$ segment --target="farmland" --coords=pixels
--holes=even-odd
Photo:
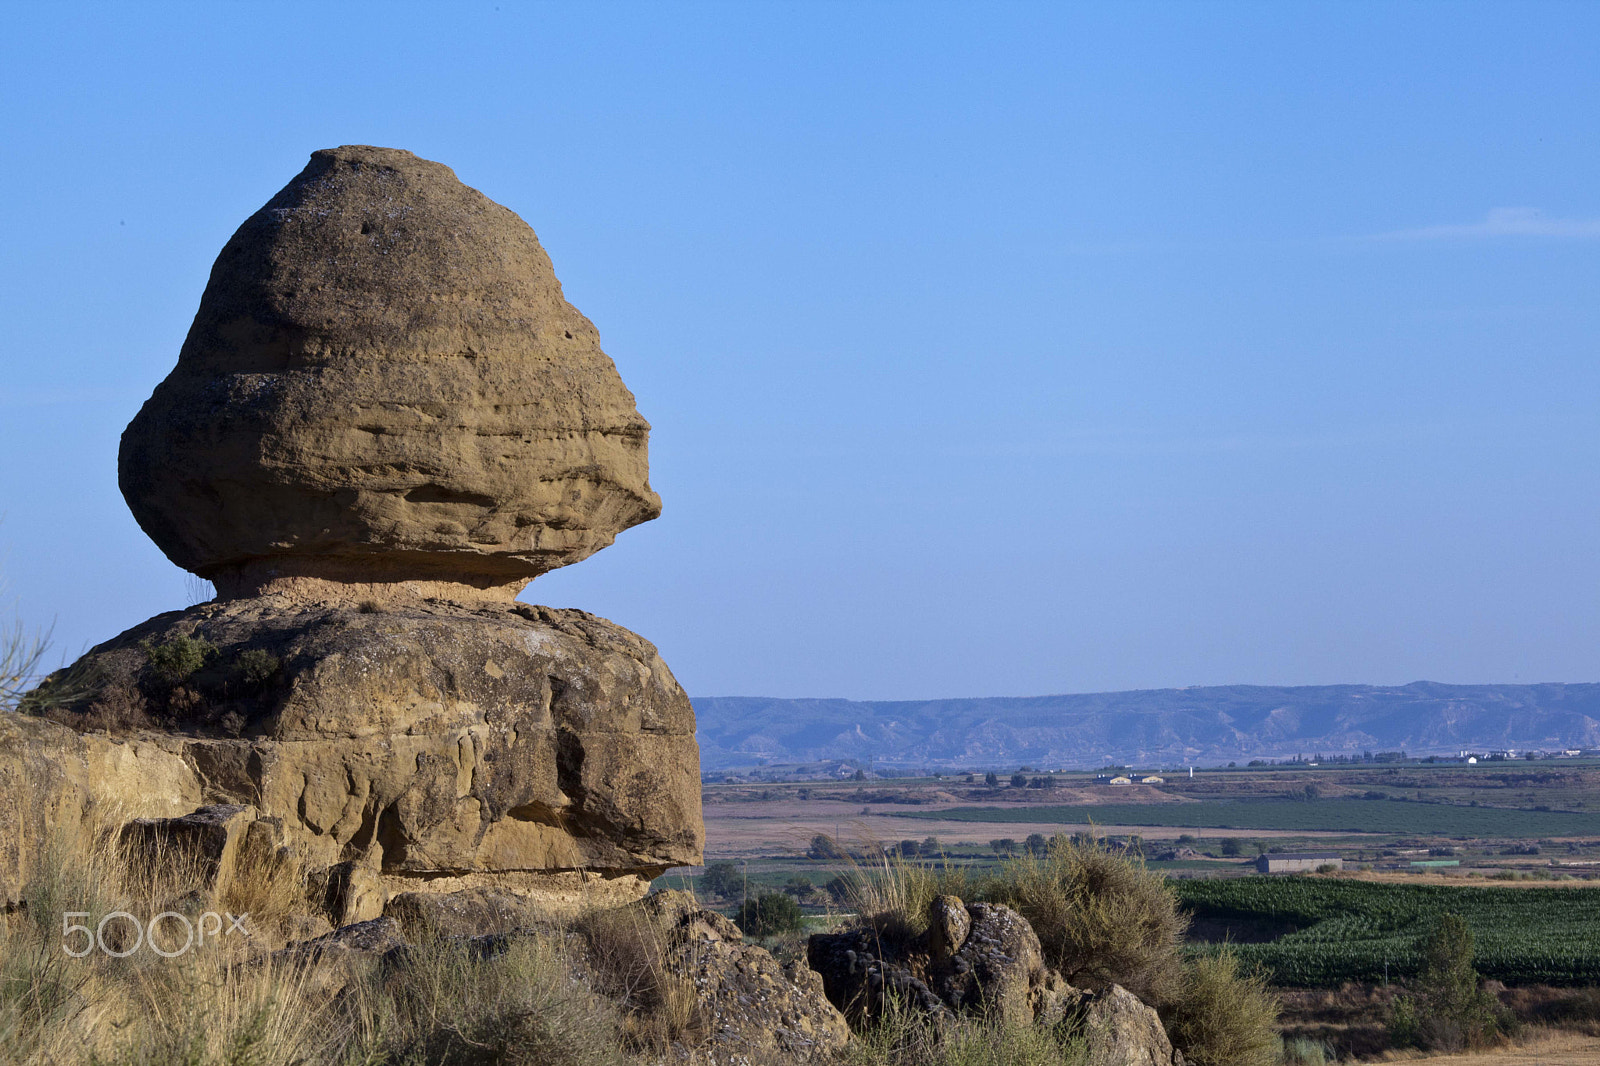
[[[1600,888],[1555,888],[1521,891],[1497,887],[1379,884],[1344,878],[1296,877],[1250,877],[1175,882],[1179,897],[1197,918],[1197,929],[1221,930],[1230,940],[1240,940],[1235,949],[1248,961],[1260,963],[1279,985],[1329,988],[1347,981],[1374,983],[1411,975],[1418,965],[1413,943],[1442,912],[1458,913],[1472,928],[1477,944],[1475,964],[1483,975],[1509,984],[1584,985],[1600,983]]]
[[[1481,838],[1546,838],[1596,834],[1600,829],[1600,818],[1595,813],[1461,805],[1389,799],[1337,799],[1313,800],[1265,799],[1200,801],[1181,804],[1100,804],[1092,806],[956,807],[935,812],[895,812],[901,818],[966,822],[1087,824],[1254,830],[1280,830],[1304,832],[1355,832]]]

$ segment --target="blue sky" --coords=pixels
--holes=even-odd
[[[1597,681],[1600,627],[1600,5],[1588,4],[502,4],[9,4],[0,9],[0,316],[0,558],[8,603],[70,654],[187,599],[184,579],[139,532],[115,488],[119,432],[174,361],[214,257],[234,228],[326,145],[373,142],[432,157],[530,222],[653,424],[652,476],[667,511],[590,560],[539,579],[522,598],[595,611],[651,638],[691,693],[915,698],[1230,683]]]

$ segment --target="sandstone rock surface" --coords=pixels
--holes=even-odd
[[[648,430],[590,321],[568,303],[534,232],[517,215],[460,182],[449,168],[396,149],[346,146],[314,153],[305,169],[236,231],[217,260],[175,369],[157,388],[123,435],[119,464],[121,489],[141,526],[175,563],[214,581],[222,595],[248,595],[285,578],[320,577],[345,582],[448,581],[510,597],[533,576],[587,557],[628,527],[658,516],[661,502],[648,483]]]
[[[69,673],[98,679],[92,694],[50,713],[85,730],[108,729],[158,750],[192,781],[190,802],[240,804],[278,820],[310,869],[350,862],[383,885],[360,890],[375,903],[337,906],[334,921],[373,917],[390,895],[422,887],[442,891],[480,885],[578,906],[614,896],[632,898],[665,867],[700,862],[703,833],[692,707],[652,644],[586,612],[495,602],[416,601],[373,612],[343,600],[316,605],[270,596],[210,603],[152,619],[88,653]],[[63,730],[49,735],[68,748],[115,745],[117,737],[79,737]]]
[[[191,767],[174,751],[149,738],[120,742],[100,736],[82,735],[59,724],[26,715],[0,712],[0,912],[21,903],[25,890],[49,860],[52,848],[84,847],[97,827],[126,819],[175,817],[187,814],[202,804],[202,789]]]
[[[744,943],[739,929],[721,915],[703,908],[684,892],[655,893],[635,904],[663,934],[667,964],[673,973],[688,979],[695,989],[704,1037],[687,1059],[717,1066],[771,1066],[832,1061],[848,1042],[849,1029],[843,1015],[828,1001],[821,977],[801,962],[782,964],[763,948]]]

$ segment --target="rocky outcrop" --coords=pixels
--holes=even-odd
[[[1118,985],[1097,993],[1074,988],[1044,963],[1040,943],[1029,923],[1013,909],[998,904],[968,903],[947,894],[931,901],[926,932],[907,939],[866,927],[835,934],[813,934],[808,943],[808,961],[820,976],[827,995],[855,1024],[869,1024],[890,998],[937,1018],[973,1013],[1009,1024],[1041,1024],[1059,1027],[1083,1041],[1090,1066],[1182,1066],[1183,1056],[1173,1048],[1155,1011]]]
[[[492,968],[520,942],[533,939],[555,947],[574,979],[613,1001],[621,1013],[637,1021],[677,1014],[674,1024],[631,1026],[633,1033],[651,1032],[652,1062],[713,1066],[799,1066],[835,1062],[849,1040],[849,1027],[824,994],[820,978],[800,961],[783,964],[760,946],[745,943],[739,930],[721,914],[702,908],[685,892],[658,893],[619,907],[589,911],[577,921],[551,921],[546,915],[523,908],[514,898],[480,890],[449,894],[415,894],[390,901],[393,914],[290,945],[273,954],[281,962],[318,964],[307,972],[318,990],[333,996],[365,967],[380,964],[394,974],[437,951]],[[494,932],[463,935],[451,931],[457,921],[465,928],[501,927]],[[672,999],[667,988],[688,992],[689,1000]]]
[[[648,485],[647,426],[588,320],[568,303],[535,234],[517,215],[461,183],[448,167],[394,149],[348,146],[314,153],[306,169],[241,226],[219,255],[176,366],[124,433],[119,465],[121,489],[141,526],[177,565],[213,580],[224,595],[244,595],[299,576],[377,585],[402,580],[462,583],[509,598],[529,579],[605,548],[619,531],[660,514],[660,500]]]
[[[531,578],[605,548],[621,530],[659,515],[660,501],[648,485],[647,426],[589,322],[568,303],[532,230],[514,214],[459,182],[448,168],[393,149],[351,146],[314,153],[306,169],[242,226],[219,255],[176,367],[125,431],[119,480],[134,517],[175,563],[217,583],[218,600],[155,618],[94,649],[27,698],[28,709],[76,732],[34,721],[0,727],[0,786],[0,816],[0,889],[13,901],[50,833],[97,813],[136,820],[123,839],[167,841],[199,863],[212,892],[227,888],[245,826],[268,835],[304,875],[308,907],[336,925],[376,919],[400,895],[485,890],[568,911],[638,897],[667,866],[699,863],[703,841],[693,712],[683,691],[647,640],[585,612],[532,607],[513,600]]]

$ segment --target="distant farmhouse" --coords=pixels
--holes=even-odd
[[[1325,866],[1331,866],[1337,869],[1343,869],[1343,860],[1339,855],[1329,852],[1314,852],[1312,853],[1288,853],[1262,854],[1256,861],[1257,871],[1264,874],[1291,873],[1314,871]]]
[[[1165,778],[1157,775],[1141,775],[1130,773],[1128,774],[1100,774],[1095,779],[1097,784],[1116,786],[1128,786],[1136,783],[1152,785],[1158,785],[1165,784]]]

